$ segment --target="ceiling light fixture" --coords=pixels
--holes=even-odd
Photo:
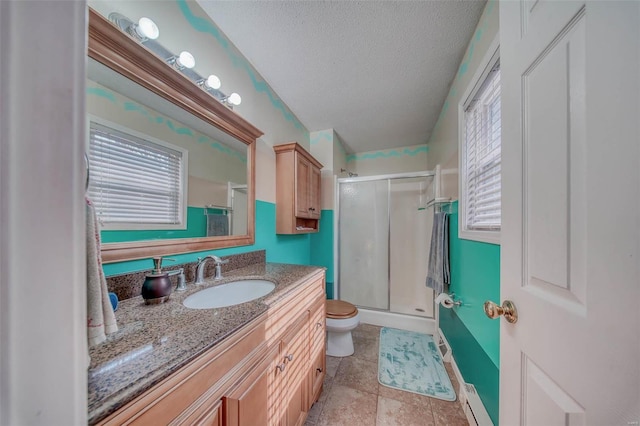
[[[187,51],[182,51],[179,55],[168,58],[167,62],[172,65],[179,70],[188,69],[192,69],[195,65],[195,59],[191,53]]]
[[[240,105],[242,100],[239,94],[238,94],[234,92],[230,95],[222,99],[221,101],[229,106],[236,106]]]
[[[221,81],[216,75],[210,74],[207,79],[202,79],[196,82],[199,86],[206,90],[208,89],[212,89],[217,90],[221,87]]]
[[[187,51],[183,51],[176,55],[163,46],[156,40],[159,35],[159,31],[158,27],[150,18],[144,17],[140,18],[137,23],[134,22],[125,16],[115,12],[108,14],[108,19],[115,23],[117,27],[139,42],[144,43],[145,47],[164,60],[188,78],[195,84],[200,87],[224,105],[231,109],[235,106],[240,105],[241,101],[240,95],[235,92],[228,96],[219,90],[221,86],[221,80],[215,75],[211,73],[206,79],[192,69],[195,67],[195,59],[193,55]]]
[[[109,13],[108,19],[115,23],[119,28],[143,44],[148,41],[157,39],[159,35],[159,29],[155,22],[149,18],[145,17],[140,18],[136,24],[125,16],[116,12]]]
[[[138,24],[134,24],[134,29],[136,33],[139,36],[144,39],[154,40],[158,38],[159,34],[159,29],[155,22],[150,19],[151,18],[143,17],[139,19]]]

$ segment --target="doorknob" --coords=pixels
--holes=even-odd
[[[492,319],[498,318],[499,316],[503,315],[506,321],[510,323],[516,323],[518,319],[518,316],[516,308],[513,302],[509,300],[505,300],[501,306],[491,301],[486,301],[484,304],[484,311],[487,316]]]

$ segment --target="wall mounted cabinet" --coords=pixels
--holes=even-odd
[[[321,209],[320,203],[321,199],[321,171],[322,165],[301,146],[295,142],[274,146],[276,154],[276,215],[277,219],[276,228],[278,234],[298,234],[318,232]]]

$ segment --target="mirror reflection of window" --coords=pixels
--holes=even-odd
[[[88,149],[92,171],[90,198],[99,198],[97,194],[105,194],[106,199],[113,201],[114,195],[108,195],[105,189],[98,190],[98,186],[114,187],[112,192],[122,194],[117,218],[113,213],[107,217],[106,209],[100,216],[103,224],[102,239],[103,243],[235,235],[245,235],[247,231],[247,205],[238,200],[235,207],[231,202],[237,198],[234,187],[244,187],[246,199],[247,175],[247,149],[245,144],[233,139],[130,81],[93,63],[89,68],[91,77],[87,82],[87,108],[91,130]],[[126,170],[127,178],[119,177],[121,186],[123,179],[137,189],[115,188],[113,182],[97,182],[99,168],[91,151],[97,149],[97,129],[102,125],[102,148],[111,143],[111,158],[116,157],[121,163],[118,170]],[[167,165],[159,165],[166,160],[151,157],[151,153],[132,153],[137,143],[141,147],[154,147],[181,153],[181,177],[174,176],[176,182],[159,183]],[[180,191],[169,197],[153,185],[166,185],[165,192]],[[114,139],[122,143],[125,139],[129,140],[128,148],[116,148]],[[145,194],[145,185],[154,195]],[[144,212],[153,217],[142,218]]]
[[[182,148],[100,119],[94,118],[90,122],[89,157],[91,176],[88,194],[94,205],[99,219],[104,229],[186,229],[185,201],[188,152]]]

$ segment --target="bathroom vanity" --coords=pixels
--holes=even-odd
[[[191,285],[185,293],[172,295],[169,301],[161,305],[146,306],[140,297],[123,301],[117,313],[119,331],[102,344],[90,350],[91,366],[89,370],[89,420],[91,424],[160,424],[253,425],[264,424],[303,425],[311,405],[319,398],[325,373],[325,272],[317,267],[266,263],[252,265],[229,272],[222,281],[207,280],[205,287],[243,279],[264,279],[277,283],[274,291],[266,296],[251,302],[219,309],[190,309],[183,306],[182,300],[203,288]]]

